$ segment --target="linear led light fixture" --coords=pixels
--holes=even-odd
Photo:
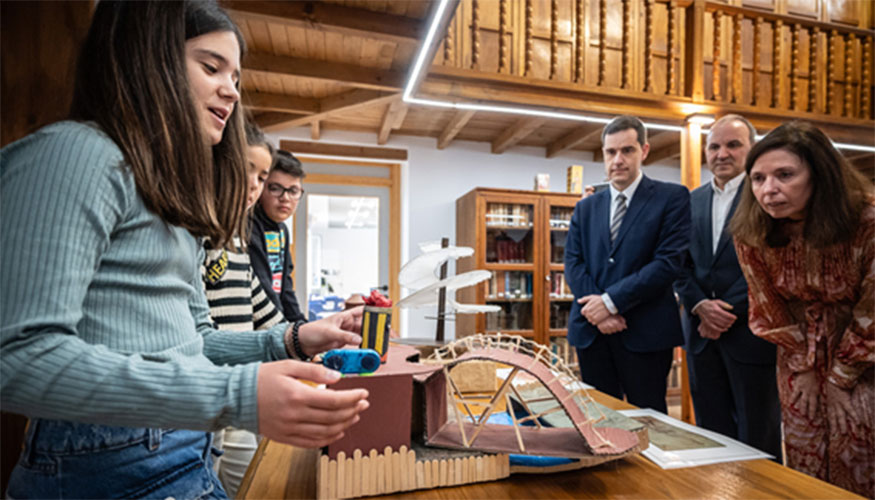
[[[412,104],[427,106],[476,111],[482,111],[543,117],[585,122],[607,124],[611,119],[572,113],[512,106],[492,105],[458,102],[453,102],[416,98],[412,96],[417,81],[425,63],[425,59],[434,40],[438,26],[450,0],[439,0],[439,4],[431,20],[425,40],[421,47],[412,70],[409,75],[402,96],[403,101]],[[832,142],[837,149],[871,152],[875,153],[875,147],[856,144]],[[685,127],[664,124],[643,122],[647,129],[681,132]],[[763,136],[758,135],[755,140],[760,140]],[[702,134],[707,134],[708,130],[702,130]]]

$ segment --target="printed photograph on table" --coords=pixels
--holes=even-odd
[[[772,456],[729,437],[688,424],[651,409],[620,410],[624,416],[631,418],[646,426],[650,437],[650,446],[641,454],[663,469],[687,468],[718,463],[774,458]]]

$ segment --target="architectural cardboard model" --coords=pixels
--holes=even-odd
[[[420,352],[411,346],[391,345],[386,363],[374,373],[366,376],[346,376],[331,387],[336,389],[365,388],[369,391],[370,408],[361,414],[361,420],[346,431],[345,437],[329,446],[322,455],[317,474],[319,498],[363,496],[499,479],[514,472],[508,454],[518,454],[572,458],[576,460],[557,468],[544,468],[544,472],[591,466],[639,452],[648,446],[646,430],[630,431],[604,426],[604,409],[599,409],[563,363],[547,348],[520,337],[497,334],[466,337],[436,350],[425,360],[419,360]],[[476,400],[460,391],[452,376],[452,368],[463,363],[497,362],[510,368],[510,373],[497,390]],[[516,387],[515,380],[525,374],[533,383],[542,385],[550,396],[537,399],[538,413],[531,412],[532,399],[526,399]],[[512,395],[517,405],[529,410],[527,415],[518,417],[511,411],[512,425],[492,424],[488,418],[503,404],[513,408]],[[542,423],[544,415],[562,411],[573,424],[569,427],[552,427]],[[529,466],[519,470],[530,472],[538,469]]]

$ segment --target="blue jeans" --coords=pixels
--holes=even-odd
[[[181,430],[115,427],[75,423],[66,421],[34,419],[30,422],[23,452],[10,478],[7,494],[12,499],[35,498],[125,498],[228,499],[212,468],[212,433]]]

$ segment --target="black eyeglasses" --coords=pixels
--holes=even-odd
[[[274,183],[270,183],[267,187],[268,192],[273,196],[277,198],[281,198],[287,193],[290,195],[291,199],[296,200],[300,199],[304,193],[304,189],[298,186],[293,186],[289,188],[286,188],[279,184]]]

